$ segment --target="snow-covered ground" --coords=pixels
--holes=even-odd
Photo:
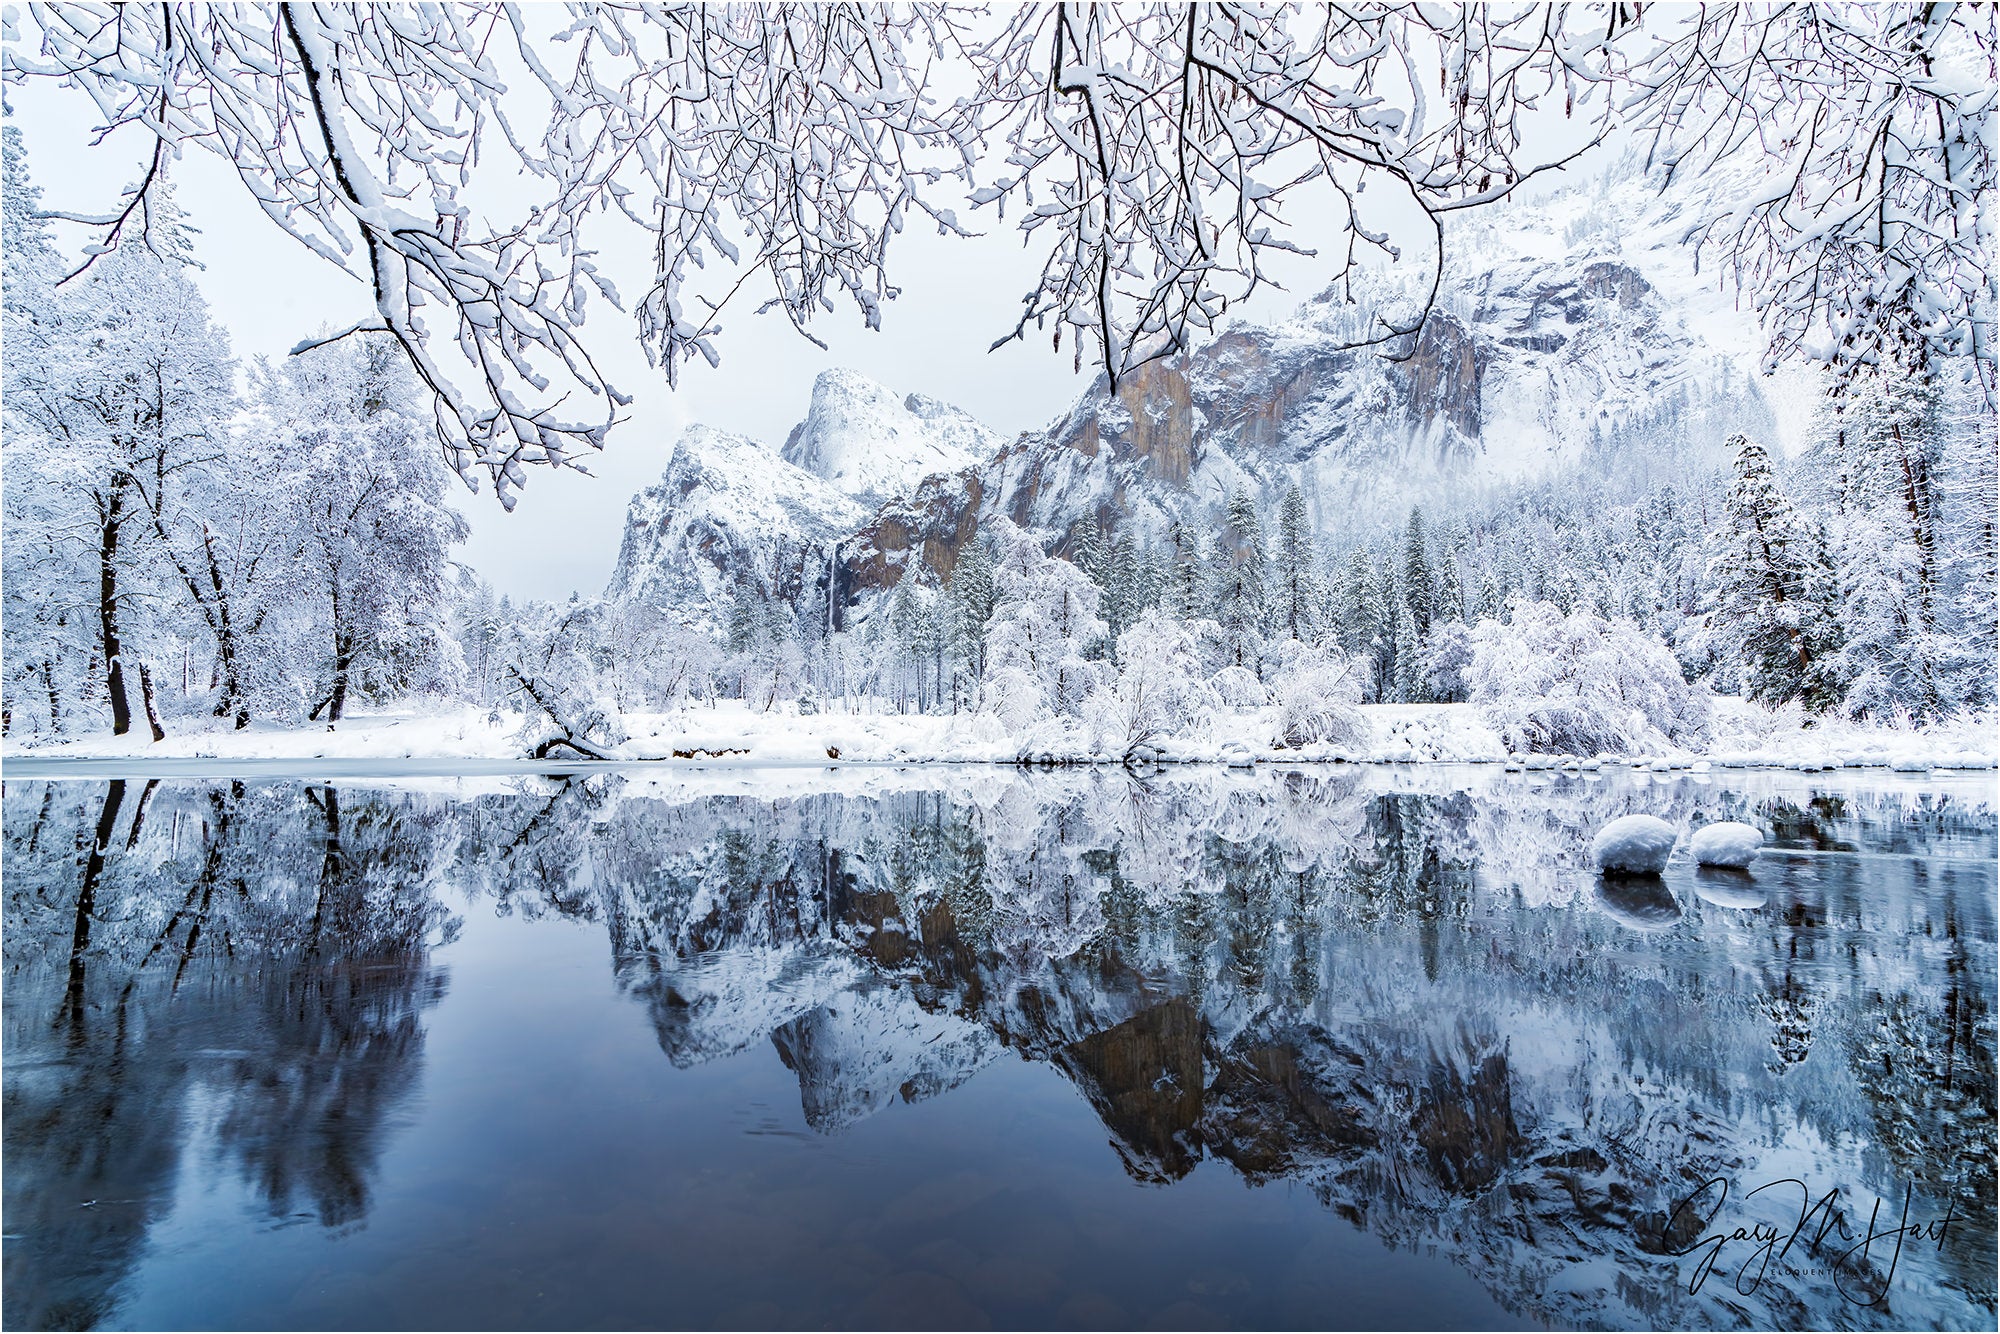
[[[1476,706],[1467,704],[1384,704],[1359,707],[1369,735],[1362,746],[1276,748],[1272,708],[1220,715],[1205,737],[1163,739],[1156,748],[1160,761],[1234,764],[1313,761],[1515,764],[1524,768],[1601,767],[1612,763],[1659,768],[1756,766],[1801,769],[1877,766],[1908,770],[1996,767],[1996,723],[1991,713],[1921,730],[1822,720],[1807,728],[1796,711],[1769,711],[1736,699],[1712,700],[1714,742],[1705,751],[1592,757],[1512,756]],[[737,764],[822,766],[856,763],[1012,763],[1022,759],[1103,763],[1117,757],[1079,732],[1057,740],[1010,736],[992,715],[937,716],[888,712],[758,713],[736,700],[669,713],[626,715],[629,740],[612,751],[618,758],[702,765]],[[30,747],[10,738],[0,745],[0,758],[134,759],[511,761],[526,757],[517,716],[466,707],[440,711],[355,714],[333,729],[255,726],[240,732],[218,725],[198,730],[181,721],[164,741],[153,743],[137,730],[121,738],[103,732]]]

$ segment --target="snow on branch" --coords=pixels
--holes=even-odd
[[[1974,371],[1990,404],[1995,392],[1994,160],[2000,48],[1993,5],[1704,5],[1652,26],[1621,76],[1631,123],[1648,136],[1652,159],[1669,173],[1709,180],[1709,206],[1691,218],[1687,237],[1749,293],[1769,336],[1767,368],[1798,355],[1832,365],[1842,386],[1863,366],[1926,374],[1949,358]]]
[[[940,188],[1013,221],[1045,259],[1007,342],[1050,327],[1117,380],[1149,360],[1183,351],[1267,285],[1278,255],[1318,255],[1327,281],[1414,256],[1430,270],[1429,298],[1356,337],[1407,356],[1438,292],[1449,214],[1497,201],[1615,134],[1643,134],[1662,179],[1695,179],[1708,202],[1689,212],[1686,238],[1733,277],[1766,324],[1772,360],[1812,356],[1841,372],[1888,362],[1932,372],[1947,357],[1971,363],[1993,397],[1995,12],[1992,5],[1498,5],[1034,4],[997,13],[966,5],[574,3],[557,12],[485,0],[459,5],[121,5],[82,0],[28,6],[28,40],[11,18],[0,76],[56,81],[93,100],[106,136],[131,125],[152,136],[145,180],[102,220],[93,255],[113,244],[186,144],[222,156],[273,223],[370,286],[379,318],[432,393],[445,454],[469,484],[486,477],[510,506],[529,465],[572,466],[602,443],[622,403],[580,337],[590,295],[626,310],[599,263],[587,220],[613,212],[651,239],[651,274],[629,310],[646,353],[673,384],[690,357],[716,363],[723,312],[747,290],[798,329],[845,305],[877,328],[891,299],[889,244],[911,219],[966,235]],[[496,176],[527,182],[530,198],[496,221],[481,185]]]
[[[1611,123],[1608,98],[1585,107],[1608,73],[1603,45],[1569,45],[1562,32],[1563,6],[1467,7],[1447,11],[1396,5],[1309,7],[1222,4],[1129,6],[1064,4],[1026,8],[975,54],[982,90],[967,119],[980,137],[1005,135],[1007,173],[974,195],[976,204],[1020,209],[1022,231],[1052,233],[1046,264],[1011,339],[1052,319],[1090,341],[1113,381],[1148,361],[1179,352],[1273,279],[1266,262],[1280,252],[1325,256],[1328,282],[1342,283],[1366,262],[1399,260],[1412,239],[1429,249],[1430,294],[1412,320],[1380,320],[1359,343],[1385,344],[1416,332],[1434,302],[1442,265],[1443,213],[1503,198],[1535,175],[1559,167],[1602,138]],[[1522,119],[1556,94],[1584,128],[1552,159],[1523,153]],[[1315,211],[1303,231],[1319,248],[1301,246],[1280,210],[1289,199]],[[1393,239],[1391,219],[1413,206],[1429,224],[1423,237]]]

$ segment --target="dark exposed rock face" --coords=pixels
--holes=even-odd
[[[1470,1194],[1490,1186],[1507,1164],[1517,1132],[1512,1113],[1507,1056],[1504,1051],[1487,1053],[1469,1072],[1443,1060],[1434,1061],[1428,1076],[1428,1087],[1412,1123],[1412,1132],[1434,1176],[1449,1189]]]
[[[1441,419],[1467,439],[1476,439],[1481,432],[1480,389],[1486,366],[1486,356],[1469,331],[1451,316],[1438,315],[1427,321],[1408,360],[1400,364],[1406,380],[1407,410],[1413,425],[1422,431]]]
[[[842,574],[843,606],[893,587],[913,565],[927,566],[941,583],[949,580],[960,551],[977,535],[984,487],[975,469],[927,479],[908,500],[889,501],[842,546]]]
[[[1085,1092],[1114,1136],[1128,1170],[1141,1180],[1164,1181],[1181,1178],[1195,1165],[1197,1150],[1188,1137],[1200,1118],[1203,1098],[1203,1025],[1199,1014],[1185,998],[1175,997],[1102,1031],[1088,1035],[1065,1048],[1058,1059]]]

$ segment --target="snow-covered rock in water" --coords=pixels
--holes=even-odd
[[[1622,817],[1607,824],[1593,839],[1591,850],[1593,862],[1601,871],[1628,874],[1656,874],[1664,868],[1678,837],[1674,826],[1654,816],[1634,814]]]
[[[1763,834],[1756,827],[1738,822],[1719,822],[1702,827],[1692,836],[1690,849],[1697,862],[1702,866],[1740,868],[1749,867],[1764,842]]]
[[[872,505],[913,492],[929,476],[954,472],[989,460],[1002,443],[1002,438],[957,408],[919,394],[902,397],[849,369],[830,369],[816,379],[807,418],[792,430],[782,452],[786,462],[831,484],[837,491]]]

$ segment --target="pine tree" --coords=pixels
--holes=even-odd
[[[1436,612],[1436,596],[1421,509],[1413,506],[1405,528],[1402,579],[1404,597],[1419,635],[1427,634]]]
[[[1745,685],[1751,697],[1773,704],[1798,699],[1814,712],[1824,712],[1838,704],[1843,690],[1835,669],[1840,636],[1832,567],[1821,537],[1800,517],[1779,484],[1769,456],[1762,447],[1739,433],[1728,441],[1734,455],[1734,478],[1724,501],[1724,526],[1715,536],[1716,553],[1709,564],[1716,596],[1715,629],[1745,665]]]
[[[725,646],[730,653],[739,654],[750,650],[758,640],[761,621],[761,600],[748,585],[740,582],[733,587],[725,616]]]
[[[1426,702],[1428,697],[1423,672],[1422,632],[1417,627],[1411,599],[1406,596],[1396,600],[1396,613],[1393,630],[1393,694],[1400,702]]]
[[[1840,476],[1832,536],[1839,567],[1844,632],[1843,673],[1850,681],[1848,705],[1857,713],[1878,715],[1899,709],[1927,719],[1957,703],[1955,680],[1967,672],[1967,644],[1948,622],[1938,528],[1942,519],[1940,405],[1937,389],[1922,376],[1875,372],[1854,386],[1834,425],[1832,445]]]
[[[1267,558],[1260,524],[1253,500],[1240,489],[1229,498],[1216,549],[1215,617],[1223,630],[1226,650],[1233,665],[1258,670],[1261,657],[1263,632],[1267,610]]]
[[[1167,583],[1161,599],[1178,619],[1191,620],[1207,618],[1213,613],[1212,592],[1208,575],[1209,555],[1207,545],[1192,527],[1177,519],[1170,525],[1168,536],[1169,541]]]
[[[1129,531],[1120,536],[1112,547],[1105,584],[1106,595],[1102,605],[1102,612],[1114,642],[1137,617],[1145,601],[1145,571],[1136,540]]]
[[[1095,516],[1080,519],[1072,526],[1070,544],[1070,558],[1075,565],[1103,589],[1108,585],[1108,552]]]
[[[1462,623],[1465,619],[1465,605],[1459,569],[1459,559],[1456,551],[1446,551],[1438,561],[1436,571],[1436,597],[1435,620],[1441,622]]]
[[[1503,591],[1495,571],[1489,568],[1482,573],[1477,610],[1477,620],[1499,620],[1503,614],[1505,604]]]
[[[1344,652],[1352,657],[1367,653],[1377,631],[1372,594],[1374,575],[1367,549],[1357,546],[1351,550],[1337,586],[1337,610],[1334,623],[1339,644]]]
[[[1288,491],[1281,506],[1276,564],[1276,618],[1278,626],[1289,639],[1303,642],[1313,637],[1314,612],[1318,599],[1312,568],[1311,538],[1304,495],[1295,483]]]
[[[967,543],[957,555],[948,588],[944,621],[945,652],[952,669],[954,708],[965,707],[986,671],[985,636],[995,603],[994,564],[985,540],[976,539]]]
[[[1994,449],[1995,426],[1992,412],[1984,406],[1976,390],[1966,388],[1958,405],[1948,400],[1943,435],[1946,467],[1941,489],[1946,502],[1940,529],[1945,550],[1952,624],[1963,646],[1965,668],[1953,693],[1961,703],[1975,708],[1993,704],[1995,689],[1994,663],[2000,655],[2000,547],[2000,453]]]
[[[1395,698],[1395,676],[1398,656],[1402,646],[1399,642],[1399,618],[1408,611],[1397,586],[1396,563],[1393,554],[1385,554],[1379,564],[1371,562],[1364,596],[1368,610],[1365,619],[1372,631],[1368,647],[1373,666],[1372,697],[1379,702]]]

